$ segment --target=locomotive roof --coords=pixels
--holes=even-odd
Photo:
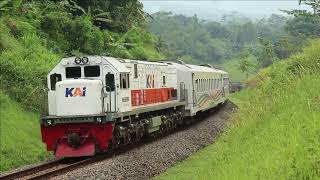
[[[126,63],[133,63],[151,65],[163,66],[176,65],[176,67],[185,67],[185,70],[189,70],[192,72],[212,72],[224,74],[229,74],[226,72],[218,69],[212,68],[214,67],[202,66],[198,65],[186,64],[180,61],[181,62],[167,61],[163,61],[153,62],[149,61],[133,60],[118,58],[103,56],[87,56],[88,59],[89,57],[89,61],[93,61],[94,64],[99,64],[102,60],[102,65],[103,63],[104,65],[103,61],[108,61],[115,68],[120,72],[129,72],[129,69],[123,64]],[[60,63],[63,65],[67,65],[68,64],[72,65],[74,60],[77,57],[69,57],[67,58],[63,58]]]

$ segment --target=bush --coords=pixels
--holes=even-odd
[[[320,70],[319,66],[320,58],[320,40],[316,40],[311,42],[309,47],[305,48],[302,54],[293,57],[285,61],[277,63],[264,70],[265,80],[260,86],[253,89],[246,89],[232,96],[232,100],[239,106],[239,110],[233,116],[231,122],[219,139],[213,144],[193,155],[185,161],[173,167],[156,179],[320,179],[320,166],[319,162],[320,154],[320,143],[319,139],[320,125],[320,99],[319,95],[320,83]]]
[[[5,39],[8,41],[2,41],[4,48],[0,56],[0,64],[1,74],[0,76],[1,80],[0,89],[13,98],[27,107],[34,110],[39,110],[43,100],[41,96],[43,87],[45,88],[47,74],[56,63],[60,56],[58,56],[48,50],[42,45],[41,40],[38,36],[32,33],[23,35],[18,41],[9,34],[9,30],[4,28],[2,31],[0,39]]]

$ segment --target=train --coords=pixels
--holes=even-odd
[[[103,152],[122,147],[140,140],[144,137],[171,131],[203,112],[224,103],[229,97],[229,76],[227,72],[216,68],[209,64],[201,65],[187,64],[179,60],[152,61],[132,60],[119,58],[91,55],[93,56],[63,58],[47,75],[47,112],[40,119],[42,141],[46,144],[47,151],[53,151],[56,157],[69,157],[92,156],[99,152]]]

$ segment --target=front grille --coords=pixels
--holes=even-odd
[[[45,125],[63,124],[68,123],[77,123],[92,122],[96,122],[100,123],[102,122],[106,122],[106,116],[98,116],[80,117],[63,117],[51,116],[47,116],[42,118],[41,119],[41,123]],[[100,121],[98,122],[97,120],[99,117]]]

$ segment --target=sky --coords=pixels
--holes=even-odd
[[[222,15],[228,13],[238,12],[248,17],[255,19],[269,16],[273,13],[280,14],[285,14],[280,11],[281,8],[287,10],[292,9],[309,9],[304,5],[299,5],[297,0],[290,0],[284,1],[274,0],[264,1],[252,0],[248,1],[240,0],[234,1],[230,0],[206,1],[186,1],[178,0],[180,1],[147,0],[141,0],[144,6],[145,12],[152,13],[160,11],[170,11],[176,14],[182,14],[190,16],[197,14],[199,18],[205,19],[218,20]]]

